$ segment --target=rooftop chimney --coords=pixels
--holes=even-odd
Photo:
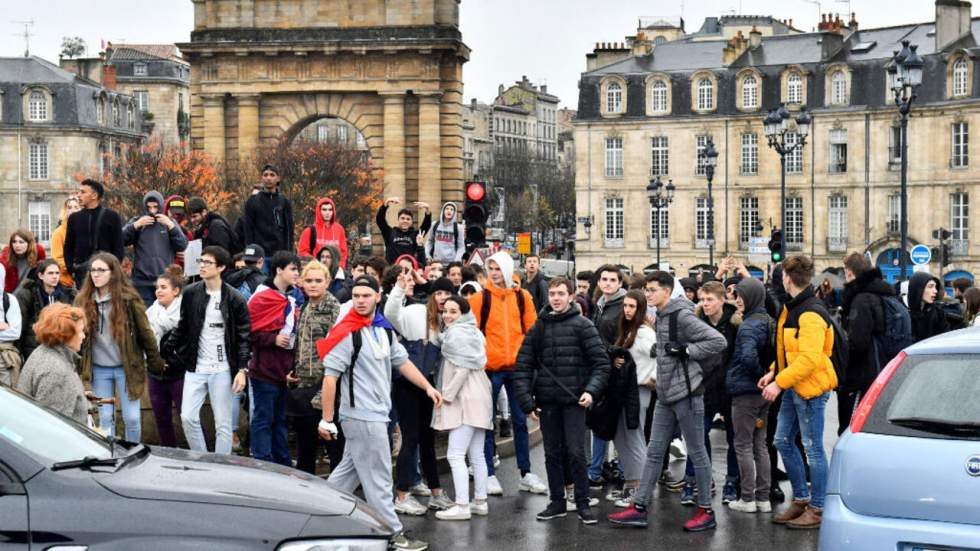
[[[963,0],[935,0],[936,17],[935,46],[937,51],[943,50],[948,46],[971,32],[971,3]]]
[[[754,50],[761,46],[762,34],[754,25],[749,35],[750,39],[750,48]]]
[[[857,32],[859,27],[858,23],[856,19],[856,14],[852,11],[848,26],[851,32]]]
[[[103,67],[102,84],[106,89],[113,90],[117,89],[116,66],[108,64]]]
[[[546,84],[542,84],[540,87],[540,92],[543,94],[547,94],[547,86]]]

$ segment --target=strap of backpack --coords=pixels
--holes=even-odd
[[[10,301],[9,294],[0,290],[3,294],[2,302],[3,310],[2,314],[4,323],[7,323],[7,318],[6,314],[10,306]]]
[[[458,223],[454,221],[453,224],[453,233],[454,239],[453,241],[454,245],[454,252],[458,251]]]
[[[517,289],[517,302],[519,311],[521,330],[522,334],[525,334],[527,330],[525,323],[524,317],[525,311],[525,298],[524,293],[522,289]]]
[[[96,216],[94,225],[90,236],[91,246],[91,255],[94,255],[98,250],[98,244],[99,228],[104,218],[106,207],[100,205],[99,210]]]
[[[490,311],[492,293],[488,289],[484,289],[482,293],[481,318],[480,319],[480,331],[486,336],[486,328]]]
[[[670,343],[678,343],[678,318],[681,311],[675,311],[668,316],[668,338]],[[689,399],[693,394],[693,388],[691,382],[689,370],[688,359],[683,357],[682,361],[682,365],[686,388],[687,389]]]
[[[308,249],[310,252],[311,256],[316,256],[317,252],[314,247],[315,247],[317,240],[315,224],[308,227],[309,232],[308,237]]]
[[[351,334],[352,338],[353,352],[352,352],[350,365],[347,372],[349,387],[349,400],[351,408],[355,408],[354,387],[354,368],[358,359],[360,350],[362,346],[362,338],[359,329]]]

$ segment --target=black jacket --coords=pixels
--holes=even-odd
[[[246,267],[229,273],[225,271],[224,281],[237,290],[241,289],[242,285],[247,283],[249,291],[249,296],[254,293],[258,286],[265,282],[268,276],[264,274],[258,269],[247,265]]]
[[[616,426],[621,412],[625,412],[627,429],[634,430],[640,427],[639,415],[640,409],[639,388],[637,382],[636,365],[628,350],[614,346],[609,351],[611,363],[616,357],[623,357],[625,361],[621,367],[617,369],[610,364],[610,372],[607,386],[605,393],[606,406],[595,411],[606,418],[602,421],[596,420],[600,425],[609,427]]]
[[[531,295],[534,305],[536,311],[540,312],[548,303],[548,284],[549,280],[544,274],[539,271],[537,277],[533,280],[528,280],[525,287]]]
[[[265,190],[249,197],[245,205],[242,224],[244,241],[245,246],[253,243],[261,245],[268,256],[272,256],[275,252],[283,250],[294,251],[294,221],[292,205],[286,197],[278,192],[270,193]]]
[[[428,231],[431,225],[431,213],[426,213],[419,230],[412,226],[409,230],[404,231],[397,227],[391,227],[387,222],[386,218],[388,207],[383,204],[379,209],[376,216],[376,222],[385,242],[385,253],[387,262],[392,265],[398,257],[407,254],[417,259],[421,265],[425,265],[425,247],[418,245],[416,239],[420,231],[424,233]]]
[[[596,328],[588,319],[582,317],[578,308],[573,305],[560,315],[552,311],[550,306],[546,307],[527,334],[518,353],[513,379],[518,404],[526,414],[532,412],[536,407],[570,405],[576,403],[583,392],[589,392],[595,401],[599,399],[606,387],[610,369],[609,357]]]
[[[732,304],[724,303],[720,320],[716,325],[711,323],[710,319],[706,316],[700,306],[696,308],[696,314],[699,319],[723,335],[726,340],[726,347],[721,357],[716,360],[714,367],[708,371],[703,382],[705,407],[706,411],[717,411],[730,398],[726,389],[726,377],[734,351],[737,332],[742,320],[742,315],[737,313],[737,308]]]
[[[873,342],[874,336],[883,334],[885,329],[883,297],[896,296],[893,287],[883,280],[882,273],[877,267],[856,277],[853,281],[846,283],[843,290],[841,319],[848,338],[848,367],[845,381],[840,382],[842,390],[866,390],[877,375],[877,360]]]
[[[33,351],[38,345],[33,327],[39,316],[41,310],[49,304],[48,299],[43,290],[43,284],[32,278],[25,278],[18,289],[13,293],[17,300],[21,311],[22,323],[22,330],[19,345],[22,357],[26,361]],[[53,298],[55,302],[72,305],[76,296],[76,290],[59,284],[56,288]]]
[[[122,221],[119,215],[113,210],[100,205],[93,209],[83,209],[70,215],[68,219],[64,247],[65,262],[68,269],[74,272],[76,267],[86,262],[95,252],[102,251],[113,254],[121,261],[124,256],[122,229]],[[98,228],[94,228],[100,209],[105,211]],[[95,235],[93,250],[93,231]]]
[[[235,254],[237,248],[236,244],[238,240],[231,225],[224,217],[217,213],[209,212],[201,226],[194,233],[194,239],[202,239],[202,247],[219,246],[223,248],[231,254]]]
[[[209,300],[204,281],[200,281],[183,288],[180,319],[174,338],[178,344],[177,354],[182,365],[188,372],[196,372],[199,342],[206,314],[206,308]],[[247,304],[242,295],[226,283],[222,283],[220,308],[225,328],[225,345],[232,378],[236,375],[239,369],[247,366],[250,356],[250,321]]]
[[[592,316],[592,320],[598,331],[604,343],[607,347],[614,343],[618,334],[618,326],[623,307],[624,292],[622,296],[612,299],[605,303],[601,310],[597,302],[593,307]]]
[[[931,304],[924,303],[922,299],[926,285],[930,280],[935,282],[938,290],[942,293],[942,285],[937,277],[924,272],[917,272],[911,277],[908,287],[908,303],[911,317],[913,338],[915,343],[950,330],[949,324],[942,306],[941,294],[937,294],[935,301]]]

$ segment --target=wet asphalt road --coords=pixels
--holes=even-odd
[[[650,526],[646,529],[612,527],[604,517],[618,509],[594,492],[601,501],[594,509],[600,522],[592,526],[583,526],[572,511],[567,517],[546,522],[537,521],[534,516],[546,507],[549,498],[517,491],[518,474],[514,458],[504,458],[496,473],[504,489],[504,497],[490,497],[490,513],[488,517],[476,517],[466,522],[439,521],[430,513],[423,517],[401,517],[406,529],[415,537],[428,541],[432,550],[499,550],[503,551],[588,550],[600,551],[615,550],[683,549],[741,551],[777,550],[816,551],[818,542],[818,531],[795,531],[770,523],[771,514],[749,514],[733,512],[721,503],[720,491],[724,478],[723,454],[719,446],[724,440],[723,430],[713,430],[711,434],[713,443],[714,477],[719,489],[714,502],[718,529],[695,534],[685,533],[681,526],[693,513],[694,508],[680,505],[679,494],[668,492],[658,487],[651,505]],[[825,446],[829,455],[836,440],[836,401],[832,398],[827,407]],[[531,449],[532,470],[545,481],[543,446],[537,445]],[[670,467],[675,476],[681,476],[684,466],[684,461],[673,461]],[[793,494],[788,482],[782,482],[781,486],[788,498]],[[446,488],[451,488],[451,477],[447,474],[440,478]],[[780,511],[787,505],[782,503],[774,511]]]

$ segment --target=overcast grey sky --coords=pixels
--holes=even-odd
[[[473,50],[470,62],[464,67],[465,97],[489,102],[495,96],[498,84],[508,85],[526,75],[535,82],[545,82],[567,108],[577,105],[577,79],[585,67],[585,55],[598,42],[623,41],[624,36],[635,34],[638,16],[684,16],[688,32],[697,31],[705,17],[735,13],[792,18],[795,26],[809,31],[816,25],[819,12],[840,12],[843,18],[849,5],[863,28],[930,21],[935,17],[933,0],[821,0],[819,9],[816,1],[788,0],[463,0],[461,4],[461,28],[465,43]],[[102,40],[155,43],[188,41],[193,22],[193,10],[191,0],[0,0],[3,15],[0,21],[0,56],[20,56],[24,52],[23,26],[12,22],[33,19],[31,52],[56,62],[62,36],[80,36],[86,40],[91,55],[98,52]]]

